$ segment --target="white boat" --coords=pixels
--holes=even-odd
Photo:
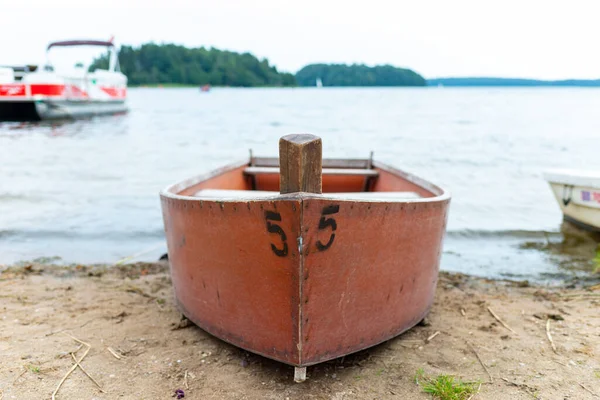
[[[0,67],[0,121],[22,121],[86,117],[92,115],[122,113],[127,111],[126,101],[127,93],[127,77],[120,72],[117,51],[112,41],[82,40],[52,42],[47,47],[45,64],[40,67],[36,65],[21,67]],[[75,47],[77,46],[98,46],[107,48],[109,52],[108,70],[98,69],[91,71],[81,63],[77,63],[73,68],[55,68],[50,62],[49,54],[51,49],[59,47]]]
[[[322,82],[321,78],[317,78],[316,81],[316,87],[320,87],[319,88],[323,86],[322,83]]]
[[[544,177],[549,183],[556,199],[563,213],[565,220],[586,229],[596,231],[600,231],[600,170],[593,171],[589,170],[549,170],[544,173]]]

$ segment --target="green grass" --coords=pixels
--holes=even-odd
[[[422,368],[417,370],[414,380],[422,389],[426,393],[431,394],[434,399],[445,400],[465,400],[477,392],[479,384],[479,382],[464,382],[454,376],[448,375],[439,375],[434,378],[426,377]]]
[[[596,273],[600,273],[600,245],[599,245],[596,251],[596,255],[593,261],[594,261],[594,265],[595,264],[593,272]]]
[[[414,378],[415,383],[418,385],[420,385],[420,381],[425,379],[425,376],[423,368],[419,368],[416,372]]]
[[[39,366],[29,365],[26,367],[32,372],[36,373],[40,373],[41,371]]]

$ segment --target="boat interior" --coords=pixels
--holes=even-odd
[[[444,194],[443,190],[416,177],[375,162],[370,159],[322,159],[322,189],[324,197],[351,200],[371,200],[388,201],[418,199],[435,197]],[[173,194],[207,200],[272,199],[279,196],[279,158],[252,158],[249,162],[242,163],[218,170],[208,176],[200,177],[173,186],[167,191]]]

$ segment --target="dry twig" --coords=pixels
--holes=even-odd
[[[58,331],[54,331],[49,333],[45,335],[47,337],[58,333],[62,333],[72,328],[66,328]],[[79,328],[83,328],[84,327],[91,322],[95,320],[93,319],[91,319],[79,326]]]
[[[28,371],[27,370],[26,368],[23,368],[23,371],[13,380],[13,384],[24,374]]]
[[[112,354],[115,358],[120,360],[122,357],[122,356],[118,354],[115,350],[110,347],[105,348]]]
[[[91,346],[90,345],[85,351],[82,357],[78,360],[76,364],[73,365],[61,380],[56,388],[52,394],[52,400],[55,400],[55,397],[63,383],[68,377],[77,367],[80,362],[85,358],[90,350]]]
[[[490,383],[493,383],[493,378],[490,372],[486,366],[483,362],[479,355],[475,349],[471,344],[467,342],[468,346],[469,346],[476,356],[478,360],[488,375],[490,380]]]
[[[61,380],[56,388],[52,394],[52,400],[55,400],[55,397],[59,390],[62,385],[74,370],[78,367],[80,367],[82,371],[92,379],[92,381],[98,385],[96,381],[84,371],[80,364],[87,355],[91,349],[91,345],[76,338],[70,335],[65,333],[69,337],[79,343],[80,345],[75,352],[71,353],[72,356],[75,361],[75,363],[69,370]],[[78,360],[75,358],[74,353],[77,353],[83,346],[87,347],[82,357]]]
[[[105,393],[104,391],[98,382],[92,377],[89,374],[80,364],[75,357],[75,356],[72,352],[71,355],[76,364],[87,377],[97,386],[100,391],[100,392]]]
[[[552,360],[555,362],[566,367],[570,367],[568,365],[559,361],[555,360]]]
[[[440,331],[436,331],[436,332],[429,336],[426,340],[426,342],[429,342],[433,339],[438,335],[440,334]]]
[[[491,315],[507,329],[512,332],[515,333],[517,333],[511,328],[497,315],[495,313],[490,307],[487,307],[487,308]]]
[[[482,383],[480,381],[478,388],[476,392],[470,396],[467,400],[471,400],[472,399],[478,394],[479,394],[481,387]]]
[[[189,389],[187,378],[188,374],[188,372],[186,369],[184,376],[184,386],[187,388],[185,389]]]
[[[594,392],[590,390],[590,389],[586,387],[581,383],[578,384],[585,390],[591,394],[596,397],[600,397],[600,396],[599,396]]]
[[[516,383],[507,379],[503,377],[501,377],[502,380],[510,384],[511,385],[518,387],[522,386],[521,385],[521,384]]]
[[[554,352],[554,353],[558,354],[557,349],[551,335],[550,330],[550,320],[548,317],[546,325],[546,335],[551,345],[552,349]]]

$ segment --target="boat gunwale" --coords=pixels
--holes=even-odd
[[[395,168],[381,162],[373,160],[372,167],[377,168],[406,180],[434,194],[434,197],[387,199],[344,199],[327,196],[327,193],[320,194],[301,192],[280,195],[276,197],[270,195],[263,197],[241,198],[205,199],[200,197],[177,194],[182,191],[193,186],[244,166],[251,166],[252,162],[256,158],[249,158],[242,161],[238,161],[227,165],[204,174],[200,174],[184,180],[169,185],[160,191],[160,197],[176,200],[221,203],[257,202],[262,201],[276,201],[294,199],[321,199],[348,202],[373,203],[433,203],[449,201],[451,197],[451,193],[446,189],[430,182],[413,174]],[[326,160],[343,161],[348,159],[323,159],[324,164]],[[273,160],[277,158],[271,158],[262,157],[261,160]],[[360,160],[352,159],[354,162]],[[365,159],[366,162],[370,161]]]
[[[550,184],[573,186],[583,188],[600,189],[600,172],[594,171],[591,173],[586,174],[585,171],[579,170],[557,169],[550,170],[543,171],[543,179]]]

